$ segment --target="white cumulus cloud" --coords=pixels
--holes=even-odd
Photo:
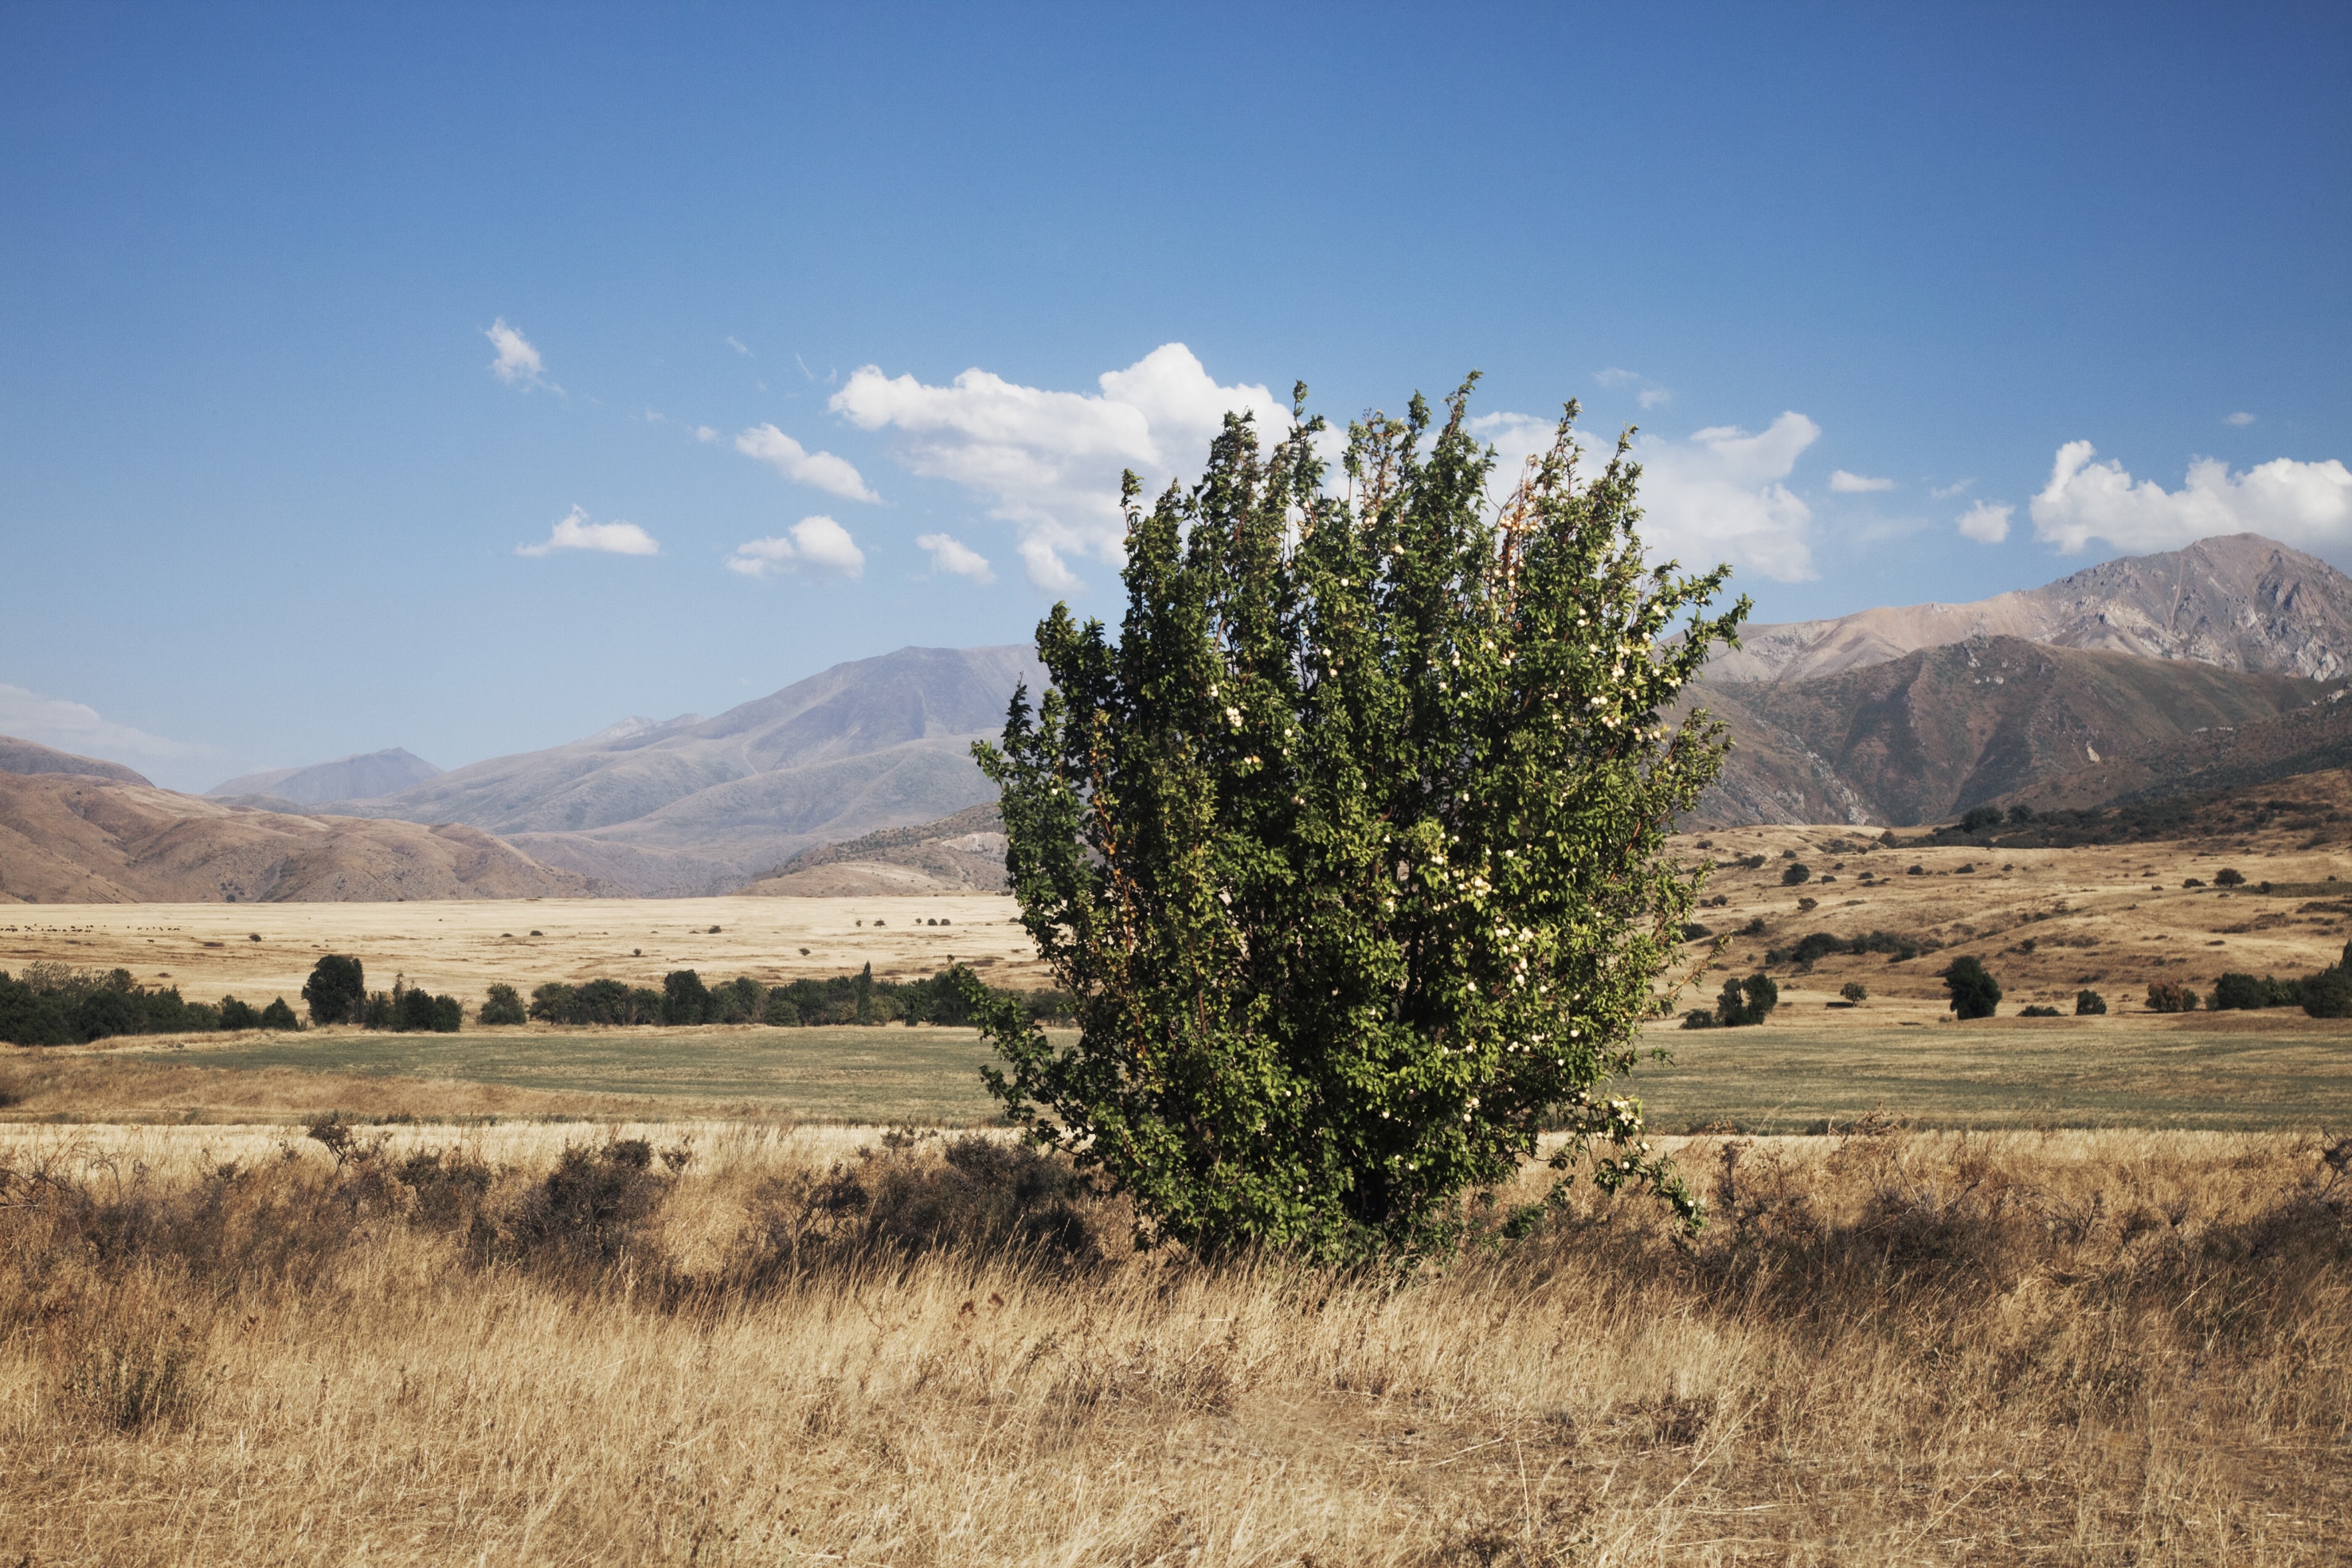
[[[835,519],[823,514],[803,518],[788,530],[789,537],[768,537],[740,544],[727,564],[727,570],[752,579],[803,569],[855,579],[862,575],[866,557],[846,529]]]
[[[1832,471],[1829,480],[1829,487],[1832,492],[1847,494],[1882,492],[1894,489],[1894,481],[1886,478],[1860,476],[1841,468]]]
[[[515,554],[526,557],[545,557],[560,550],[572,549],[632,556],[652,556],[659,553],[657,543],[638,526],[625,521],[593,522],[583,508],[574,504],[567,516],[555,522],[546,541],[516,547]]]
[[[930,554],[935,571],[965,577],[982,584],[993,582],[994,575],[988,559],[945,533],[933,533],[918,537],[916,543]]]
[[[538,386],[560,392],[562,389],[545,378],[542,356],[520,330],[510,326],[500,316],[484,334],[494,346],[496,356],[488,368],[503,382],[527,391]]]
[[[42,695],[21,686],[0,683],[0,733],[100,760],[131,762],[143,767],[212,755],[213,748],[164,738],[108,719],[86,704]]]
[[[2250,425],[2255,422],[2256,416],[2250,412],[2239,411],[2225,416],[2222,422],[2228,425],[2239,427]]]
[[[771,423],[745,430],[735,438],[736,451],[773,466],[785,478],[849,499],[877,504],[880,498],[866,483],[856,467],[846,460],[824,451],[811,453]]]
[[[2302,549],[2326,549],[2352,543],[2352,473],[2342,461],[2303,462],[2282,457],[2234,475],[2220,458],[2198,458],[2189,465],[2183,488],[2168,491],[2153,480],[2135,481],[2118,462],[2095,462],[2095,450],[2089,441],[2074,441],[2059,448],[2048,485],[2030,503],[2037,539],[2069,552],[2084,550],[2095,538],[2125,550],[2167,549],[2215,535],[2252,531]]]
[[[1124,525],[1118,505],[1118,474],[1133,468],[1154,492],[1174,476],[1196,474],[1227,411],[1250,413],[1268,440],[1288,431],[1288,408],[1262,385],[1220,386],[1184,344],[1169,342],[1126,369],[1102,373],[1096,394],[1023,386],[979,368],[968,369],[945,386],[923,383],[908,373],[892,378],[872,364],[855,371],[829,405],[861,429],[896,433],[898,459],[918,474],[955,483],[986,497],[991,515],[1017,525],[1019,549],[1033,584],[1055,591],[1077,585],[1067,557],[1122,559]]]
[[[1958,531],[1964,537],[1980,543],[1992,544],[2002,542],[2008,535],[2014,507],[1978,500],[1955,521]]]
[[[1654,557],[1673,557],[1696,569],[1727,560],[1737,569],[1784,581],[1808,580],[1815,576],[1810,549],[1812,513],[1784,484],[1799,457],[1822,434],[1820,426],[1804,414],[1786,411],[1758,434],[1732,425],[1701,429],[1684,441],[1649,435],[1638,440],[1633,453],[1643,467],[1640,486],[1643,539]],[[1515,413],[1475,417],[1471,431],[1497,450],[1496,490],[1517,480],[1525,457],[1549,447],[1555,425],[1547,421]]]

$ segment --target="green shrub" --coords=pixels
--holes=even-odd
[[[477,1022],[483,1027],[521,1025],[528,1021],[528,1013],[521,998],[514,986],[495,982],[488,988],[484,1001],[477,1012]]]
[[[2341,967],[2335,967],[2304,978],[2300,984],[2300,1003],[2309,1016],[2327,1019],[2352,1017],[2352,975]]]
[[[1783,885],[1795,886],[1810,881],[1811,874],[1810,868],[1800,861],[1785,867],[1780,879]]]
[[[2174,982],[2159,980],[2150,984],[2147,992],[2147,1006],[2148,1010],[2158,1013],[2184,1013],[2197,1010],[2200,1005],[2199,994],[2195,990]]]
[[[368,999],[362,962],[354,956],[330,954],[318,959],[300,993],[314,1023],[331,1024],[362,1021]]]
[[[2234,887],[2243,885],[2247,880],[2242,873],[2232,868],[2224,868],[2217,873],[2213,880],[2216,885],[2223,887]]]
[[[276,998],[260,1011],[257,1021],[259,1027],[265,1030],[289,1031],[297,1031],[303,1026],[283,997]]]
[[[1745,1027],[1761,1024],[1777,1007],[1779,997],[1777,983],[1760,972],[1744,980],[1734,978],[1727,980],[1718,997],[1716,1011],[1717,1022],[1724,1027]]]
[[[2060,1009],[2053,1006],[2041,1005],[2029,1005],[2020,1010],[2019,1017],[2039,1019],[2062,1017]]]
[[[260,1028],[261,1016],[258,1010],[232,996],[224,996],[219,1007],[220,1027],[225,1030],[244,1030]]]
[[[712,997],[695,970],[672,971],[665,976],[660,1022],[672,1026],[699,1025],[709,1020],[712,1009]]]
[[[2094,990],[2085,988],[2078,991],[2075,999],[2074,1011],[2076,1016],[2099,1016],[2107,1013],[2107,1005],[2101,994]]]
[[[1853,1004],[1859,1005],[1868,999],[1868,990],[1863,983],[1856,981],[1848,981],[1841,987],[1840,994],[1843,999]]]
[[[1955,959],[1941,974],[1949,994],[1951,1010],[1963,1020],[1993,1017],[2002,994],[1999,984],[1976,956],[1964,955]]]

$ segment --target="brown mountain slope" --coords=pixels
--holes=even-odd
[[[0,774],[0,903],[369,901],[589,895],[605,890],[586,877],[544,866],[485,832],[468,827],[299,816],[239,810],[145,785],[88,776]]]
[[[2036,810],[2082,810],[2102,805],[2137,802],[2213,790],[2237,790],[2352,768],[2352,703],[2337,695],[2332,700],[2237,726],[2221,726],[2131,747],[2000,796],[2000,805],[2026,804]]]
[[[104,778],[145,786],[151,781],[124,765],[68,753],[13,737],[0,736],[0,773],[25,775],[55,774]]]
[[[2293,676],[2241,673],[2200,663],[2053,647],[1999,636],[1914,652],[1896,659],[1800,683],[1705,683],[1695,698],[1727,719],[1734,745],[1722,779],[1694,821],[1712,824],[1805,821],[1906,825],[1933,821],[2129,750],[2179,742],[2200,730],[2248,725],[2306,706],[2326,694],[2319,683]]]
[[[1969,603],[1874,608],[1834,619],[1748,627],[1741,649],[1718,655],[1709,665],[1709,678],[1725,682],[1801,681],[1894,659],[1915,650],[1979,637],[2008,636],[2063,647],[2127,653],[2156,659],[2209,664],[2231,670],[2334,679],[2352,671],[2352,580],[2323,561],[2254,534],[2209,538],[2179,550],[2110,560],[2046,585]]]

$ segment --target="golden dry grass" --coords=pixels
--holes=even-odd
[[[2219,841],[2045,850],[1888,849],[1876,846],[1876,829],[1774,825],[1679,837],[1675,847],[1687,859],[1717,861],[1705,894],[1727,903],[1697,910],[1695,918],[1727,939],[1716,969],[1747,974],[1760,967],[1767,952],[1816,930],[1849,936],[1878,930],[1936,940],[1942,949],[1902,963],[1880,955],[1832,956],[1791,982],[1782,969],[1785,1003],[1819,1012],[1848,980],[1864,983],[1874,1000],[1868,1010],[1822,1017],[1823,1027],[1932,1018],[1946,1006],[1938,971],[1960,953],[1979,956],[2005,987],[2004,1015],[2032,1002],[2070,1008],[2078,988],[2098,988],[2118,1010],[2138,1008],[2152,979],[2205,988],[2225,970],[2300,977],[2337,961],[2352,925],[2352,858],[2339,846],[2306,849],[2305,837],[2271,829]],[[2191,877],[2210,884],[2221,867],[2237,868],[2251,884],[2235,890],[2181,887]],[[1801,886],[1780,883],[1792,852],[1814,875]],[[2266,897],[2251,885],[2265,881],[2306,890]],[[1684,1003],[1711,1003],[1718,974]],[[1759,917],[1767,927],[1758,937],[1739,934]],[[1758,854],[1766,860],[1758,870],[1731,862]],[[1693,959],[1706,959],[1707,942],[1687,949]]]
[[[1716,1190],[1717,1222],[1696,1245],[1678,1245],[1643,1205],[1585,1204],[1530,1242],[1399,1278],[1235,1263],[1016,1250],[979,1232],[924,1251],[909,1209],[839,1244],[892,1181],[960,1192],[935,1143],[854,1161],[847,1134],[676,1125],[385,1129],[386,1149],[341,1167],[284,1128],[11,1130],[0,1303],[0,1560],[33,1562],[1138,1563],[2319,1563],[2342,1560],[2341,1520],[2352,1510],[2352,1237],[2317,1144],[2274,1135],[2084,1134],[1693,1142],[1683,1157]],[[681,1176],[645,1172],[654,1206],[596,1257],[520,1242],[562,1149],[636,1133],[694,1151]],[[471,1209],[388,1175],[420,1147],[463,1147],[496,1171]],[[823,1186],[823,1166],[848,1158],[861,1186]],[[1117,1229],[1115,1210],[1082,1203],[1096,1235]]]
[[[226,992],[258,1003],[282,994],[298,1007],[300,988],[321,953],[360,956],[372,988],[389,989],[397,973],[415,985],[478,1003],[489,984],[503,982],[528,992],[537,984],[608,977],[656,988],[668,970],[692,967],[712,979],[747,974],[765,983],[852,973],[869,961],[879,977],[929,975],[955,956],[1001,984],[1040,985],[1035,956],[1007,897],[502,900],[454,902],[27,905],[0,911],[0,970],[47,961],[99,971],[123,967],[142,985],[178,985],[190,999],[215,1000]]]

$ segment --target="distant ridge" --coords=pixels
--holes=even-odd
[[[1748,627],[1740,649],[1719,653],[1708,665],[1708,679],[1727,682],[1794,682],[1888,661],[1922,648],[1952,644],[1972,637],[2011,637],[2062,647],[2124,653],[2157,660],[2194,662],[2238,671],[2332,680],[2352,672],[2352,580],[2325,562],[2256,534],[2204,538],[2179,550],[2110,560],[2046,585],[1968,603],[1869,609],[1832,619]]]
[[[614,891],[589,878],[546,866],[491,835],[469,827],[296,815],[249,810],[135,782],[92,775],[0,773],[0,904],[355,901],[586,896]]]
[[[1019,644],[970,649],[909,648],[835,666],[711,718],[690,715],[664,722],[632,718],[565,746],[476,762],[382,797],[319,801],[319,810],[431,823],[461,821],[502,836],[534,858],[648,896],[730,893],[810,847],[943,817],[996,796],[968,754],[972,738],[998,734],[1016,685],[1041,693],[1047,678],[1030,647]]]
[[[1689,699],[1725,720],[1734,742],[1722,776],[1693,820],[1713,825],[1766,822],[1832,822],[1905,826],[1939,820],[2123,754],[2185,747],[2200,732],[2263,725],[2313,707],[2330,694],[2326,685],[2297,676],[2235,671],[2209,664],[2050,646],[2011,637],[1990,637],[1937,647],[1801,682],[1702,682]]]
[[[742,891],[761,896],[856,896],[1003,893],[1010,887],[1005,866],[1006,841],[999,804],[991,800],[933,822],[881,830],[856,839],[806,850]]]
[[[0,773],[22,775],[59,774],[101,778],[142,785],[151,784],[149,779],[123,765],[69,753],[20,738],[0,736]]]
[[[205,792],[210,799],[258,796],[303,806],[387,795],[439,776],[443,770],[401,747],[344,757],[321,764],[249,774],[227,780]]]

